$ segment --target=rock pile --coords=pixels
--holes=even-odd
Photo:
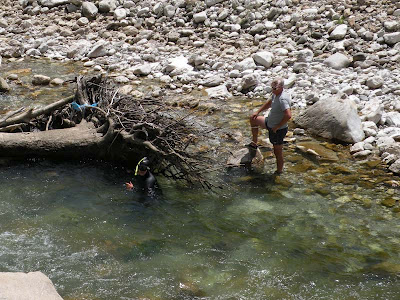
[[[246,94],[250,97],[270,93],[270,83],[275,76],[283,76],[294,100],[294,107],[302,109],[317,102],[338,99],[339,104],[329,105],[340,111],[340,103],[352,106],[359,113],[361,128],[357,124],[356,143],[352,149],[355,156],[367,157],[372,154],[379,154],[394,173],[400,173],[400,50],[400,3],[396,0],[328,0],[323,2],[291,0],[263,1],[259,0],[207,0],[203,1],[183,0],[105,0],[93,1],[71,0],[22,0],[17,1],[3,0],[3,9],[0,13],[0,55],[4,58],[16,58],[28,56],[80,61],[100,72],[112,72],[127,81],[143,76],[161,81],[170,89],[180,93],[206,87],[210,98]],[[325,125],[327,129],[337,130],[334,123]],[[314,129],[318,124],[310,122],[306,126]]]

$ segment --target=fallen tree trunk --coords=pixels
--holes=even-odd
[[[96,128],[90,123],[83,121],[75,127],[70,128],[45,131],[10,133],[0,133],[0,152],[2,156],[23,157],[29,157],[76,158],[93,157],[98,158],[107,157],[104,148],[109,145],[113,133],[110,128],[109,135],[105,135],[98,133]]]
[[[0,120],[0,156],[19,157],[85,158],[102,159],[117,161],[134,167],[143,156],[149,157],[152,162],[154,171],[176,180],[183,180],[190,184],[199,184],[205,187],[214,186],[206,178],[205,174],[209,173],[211,164],[215,166],[215,161],[211,162],[204,152],[199,153],[199,147],[189,147],[202,139],[206,139],[212,129],[197,125],[197,120],[187,121],[191,114],[184,114],[175,112],[175,108],[168,107],[159,99],[144,98],[139,100],[119,93],[113,84],[99,77],[95,77],[88,80],[79,77],[75,95],[61,100],[39,109],[19,110],[9,113]]]

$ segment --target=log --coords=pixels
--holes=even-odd
[[[113,129],[109,125],[109,129],[105,135],[98,133],[92,123],[84,121],[74,127],[63,129],[44,131],[13,133],[0,133],[0,156],[7,157],[7,156],[20,157],[48,157],[57,158],[73,157],[80,158],[87,157],[100,158],[104,155],[105,145],[109,144],[112,139],[112,133]]]

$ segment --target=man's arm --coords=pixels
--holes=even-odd
[[[284,112],[283,111],[284,115],[281,121],[278,125],[273,128],[272,127],[273,132],[275,132],[281,127],[287,123],[291,118],[292,116],[290,107],[288,110],[287,108]]]
[[[256,118],[261,112],[270,108],[272,103],[272,102],[273,101],[269,100],[263,104],[257,112],[252,114],[252,118]]]

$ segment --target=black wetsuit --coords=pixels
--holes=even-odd
[[[160,196],[160,192],[161,192],[156,179],[153,174],[149,171],[148,170],[144,176],[140,176],[140,175],[135,176],[135,181],[134,185],[135,189],[140,195],[140,201],[143,202],[150,200],[155,200]]]

